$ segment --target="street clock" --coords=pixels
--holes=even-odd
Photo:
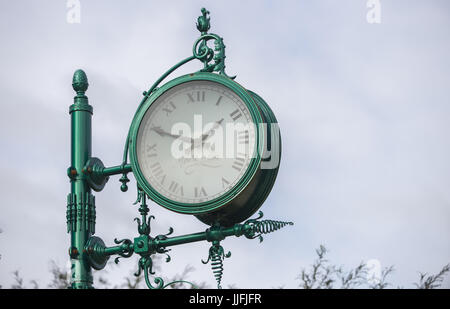
[[[226,226],[241,222],[251,216],[262,204],[273,186],[278,170],[278,162],[273,163],[271,168],[264,169],[264,160],[280,160],[280,137],[274,114],[261,98],[226,76],[205,72],[200,72],[179,77],[167,83],[150,95],[134,118],[131,131],[130,159],[133,172],[139,185],[153,201],[170,210],[185,214],[194,214],[202,221],[210,225],[219,224]]]
[[[146,285],[151,289],[166,288],[176,283],[194,284],[184,281],[177,281],[166,284],[161,277],[151,278],[153,274],[153,255],[165,254],[168,263],[171,259],[168,253],[172,246],[207,240],[211,244],[205,264],[210,262],[219,289],[223,272],[223,260],[232,254],[223,250],[221,241],[231,236],[262,240],[264,235],[278,230],[294,223],[264,219],[261,211],[256,218],[249,219],[261,206],[273,187],[278,171],[281,152],[281,139],[277,121],[271,109],[260,96],[240,85],[225,73],[225,46],[221,37],[208,31],[210,27],[208,11],[202,8],[202,15],[197,20],[197,28],[202,34],[194,43],[192,55],[178,63],[168,70],[145,92],[131,123],[125,143],[122,164],[106,168],[100,159],[92,156],[92,108],[85,93],[88,88],[88,80],[84,71],[78,70],[74,73],[72,85],[76,95],[69,111],[71,118],[71,164],[67,170],[71,185],[71,191],[68,195],[66,216],[67,230],[71,236],[71,244],[68,251],[71,261],[71,288],[93,288],[92,269],[99,270],[103,269],[112,255],[116,263],[135,254],[140,256],[135,275],[140,276],[143,272]],[[91,191],[101,192],[112,175],[120,175],[121,191],[126,192],[131,171],[137,180],[137,199],[139,218],[135,218],[139,235],[131,239],[114,239],[115,245],[107,247],[101,237],[95,236],[96,211],[95,198]],[[148,199],[172,211],[195,216],[209,227],[201,232],[171,237],[175,230],[170,226],[168,233],[151,236],[151,219],[155,217],[149,214]],[[163,80],[175,70],[194,59],[203,62],[203,67],[200,71],[178,77],[160,86]],[[208,45],[212,40],[214,47]]]

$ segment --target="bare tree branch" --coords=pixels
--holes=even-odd
[[[447,274],[450,270],[450,264],[447,264],[442,268],[438,274],[434,275],[429,275],[426,273],[419,273],[420,278],[418,283],[414,283],[415,286],[419,289],[433,289],[438,288],[441,286],[444,279]]]
[[[13,275],[15,283],[11,286],[11,289],[23,289],[25,288],[23,284],[23,279],[20,277],[19,270],[15,270],[14,272],[13,270]]]
[[[67,289],[70,285],[70,279],[67,273],[64,268],[58,266],[54,260],[50,260],[50,271],[52,275],[52,279],[50,283],[48,285],[49,288],[60,289]]]

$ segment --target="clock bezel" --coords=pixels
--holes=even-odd
[[[130,134],[130,162],[132,166],[132,170],[139,187],[148,195],[151,200],[169,210],[179,213],[197,215],[211,212],[219,209],[227,205],[241,193],[249,184],[260,166],[261,158],[260,148],[264,139],[264,130],[260,129],[263,119],[257,106],[251,94],[243,87],[236,82],[229,78],[218,74],[205,72],[197,72],[178,77],[166,83],[152,93],[142,105],[136,114],[132,122]],[[233,188],[221,196],[209,201],[198,203],[185,203],[172,200],[157,191],[149,184],[141,170],[138,160],[137,149],[137,138],[142,120],[150,107],[158,98],[171,88],[190,81],[208,81],[218,83],[227,88],[239,97],[247,107],[255,126],[255,156],[251,159],[246,171]]]

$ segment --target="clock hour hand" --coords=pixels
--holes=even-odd
[[[204,134],[203,134],[198,138],[192,140],[192,141],[191,149],[193,150],[195,148],[203,145],[205,141],[211,134],[214,130],[218,128],[223,121],[224,120],[223,118],[214,123],[213,127]]]
[[[192,138],[187,138],[181,135],[179,135],[173,134],[164,130],[159,126],[154,126],[150,129],[154,131],[159,135],[162,136],[169,136],[175,138],[177,138],[183,141],[190,143],[193,143]]]

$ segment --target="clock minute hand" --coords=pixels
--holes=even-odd
[[[211,134],[215,129],[219,127],[222,122],[223,122],[224,118],[223,118],[218,121],[216,121],[212,128],[206,133],[201,135],[199,138],[193,139],[192,138],[192,142],[191,149],[193,150],[195,148],[203,145],[205,141]],[[201,143],[200,144],[197,142],[201,141]]]
[[[210,136],[213,131],[219,127],[222,122],[223,122],[224,118],[223,118],[218,121],[216,121],[212,128],[205,134],[203,134],[201,138],[202,142],[202,143]]]

